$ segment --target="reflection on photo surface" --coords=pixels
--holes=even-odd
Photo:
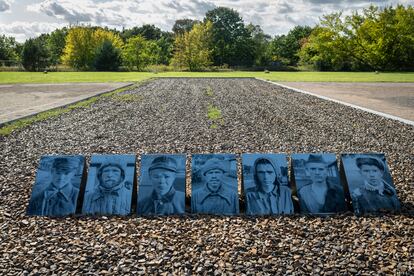
[[[91,165],[88,177],[82,213],[86,214],[109,215],[126,215],[130,213],[131,205],[132,190],[135,168],[135,155],[93,155],[91,161]]]
[[[246,199],[246,214],[251,215],[289,214],[294,212],[291,194],[291,190],[288,185],[286,156],[282,154],[243,154],[242,157],[243,164],[244,184]]]
[[[137,213],[145,215],[162,215],[183,214],[185,211],[185,155],[145,155],[142,159],[142,172],[139,191]]]
[[[60,216],[74,214],[76,211],[77,200],[79,192],[79,187],[81,180],[81,176],[83,169],[84,158],[81,156],[45,156],[41,158],[39,170],[38,170],[35,184],[33,188],[32,196],[27,211],[27,215]]]
[[[384,154],[348,154],[342,156],[345,172],[351,195],[352,203],[355,213],[360,214],[375,212],[382,210],[392,210],[396,211],[400,210],[400,203],[397,197],[396,191],[394,186],[386,164]]]
[[[224,214],[229,215],[239,214],[239,208],[237,188],[237,176],[236,172],[237,168],[234,155],[224,155],[218,154],[216,155],[193,155],[193,181],[191,207],[193,213]],[[196,179],[202,180],[198,184]],[[199,185],[201,187],[194,188]]]
[[[336,158],[334,154],[294,154],[292,157],[299,200],[300,208],[302,213],[306,213],[317,214],[341,212],[346,211],[345,197],[343,187],[338,176],[339,175],[337,167]]]

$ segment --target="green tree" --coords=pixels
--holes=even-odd
[[[254,61],[254,46],[249,32],[246,28],[242,19],[238,12],[232,9],[223,7],[220,7],[207,12],[204,22],[211,21],[213,25],[212,30],[212,36],[214,48],[213,49],[213,59],[215,65],[221,65],[226,64],[234,66],[237,65],[251,65]]]
[[[176,35],[175,45],[175,49],[172,63],[176,66],[183,68],[189,69],[191,71],[199,71],[211,65],[212,63],[212,51],[211,47],[212,43],[212,23],[208,21],[202,24],[200,23],[193,26],[192,30],[181,35]]]
[[[270,47],[271,55],[274,61],[280,61],[286,65],[296,66],[299,61],[299,57],[298,53],[301,48],[303,44],[312,32],[312,28],[308,26],[296,26],[291,30],[289,31],[287,35],[276,36],[272,41]]]
[[[324,16],[319,25],[313,32],[300,51],[300,56],[302,64],[312,64],[316,69],[328,70],[413,70],[414,66],[413,62],[414,56],[414,10],[412,6],[405,7],[399,4],[396,8],[388,7],[381,9],[374,6],[364,9],[362,13],[355,12],[350,16],[343,17],[340,13],[336,13]]]
[[[62,59],[63,62],[68,65],[79,70],[89,70],[94,68],[93,64],[95,59],[96,49],[101,46],[104,41],[110,41],[115,48],[120,49],[122,48],[123,44],[122,40],[119,35],[111,31],[100,28],[82,27],[75,27],[70,29],[66,37],[66,42]]]
[[[47,47],[50,54],[50,60],[51,64],[55,65],[55,66],[61,62],[60,58],[63,54],[63,51],[65,47],[65,39],[68,32],[67,28],[65,27],[63,28],[54,30],[54,31],[50,33],[47,39]]]
[[[194,25],[200,23],[200,21],[191,19],[179,19],[177,20],[176,20],[173,26],[172,31],[173,31],[175,35],[181,35],[187,32],[191,31]]]
[[[147,40],[156,40],[160,39],[163,35],[163,31],[159,28],[151,24],[145,24],[139,27],[134,27],[130,29],[125,29],[121,34],[122,37],[125,41],[132,37],[139,36],[137,35],[141,36]]]
[[[18,44],[13,37],[8,37],[4,35],[0,35],[0,65],[4,64],[2,65],[10,66],[18,60]]]
[[[122,59],[124,63],[128,68],[129,70],[133,70],[135,67],[138,71],[142,71],[146,67],[151,64],[157,63],[159,59],[159,55],[160,49],[156,42],[147,40],[143,36],[137,35],[139,36],[132,37],[127,40],[127,42],[123,48],[122,55]]]
[[[98,71],[117,71],[120,65],[121,61],[121,56],[120,58],[121,53],[119,49],[113,46],[112,42],[108,40],[105,40],[96,50],[94,62],[94,68]]]
[[[43,39],[34,39],[30,38],[24,43],[21,56],[22,62],[23,67],[28,71],[40,71],[46,69],[49,64],[48,56],[48,52],[45,44]]]
[[[92,63],[94,58],[94,48],[95,46],[93,42],[93,29],[86,27],[75,27],[70,29],[66,37],[66,41],[64,51],[62,58],[63,63],[79,70],[86,70],[90,69]]]
[[[173,36],[163,36],[158,40],[156,42],[157,46],[158,44],[159,50],[159,58],[158,62],[161,64],[167,65],[169,64],[172,57],[172,54],[174,46],[174,41],[172,37]]]
[[[250,32],[252,39],[252,40],[254,47],[254,58],[255,56],[254,64],[258,66],[267,66],[271,61],[271,57],[270,46],[271,36],[264,33],[260,26],[258,25],[249,24],[246,28]]]
[[[355,13],[351,16],[346,17],[344,24],[346,29],[346,35],[349,40],[350,45],[349,54],[357,61],[360,66],[368,65],[369,68],[377,70],[414,70],[414,10],[412,6],[405,7],[399,4],[396,8],[388,7],[381,9],[373,6],[364,10],[362,15]]]
[[[350,68],[350,63],[349,56],[346,55],[347,42],[343,39],[335,38],[335,32],[323,27],[317,27],[306,41],[299,53],[301,64],[305,64],[312,65],[315,69],[323,71],[338,70],[345,70]]]

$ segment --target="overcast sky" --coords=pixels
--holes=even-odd
[[[42,33],[49,32],[58,27],[79,23],[112,27],[119,29],[146,24],[153,24],[166,31],[170,32],[175,20],[185,18],[202,19],[207,11],[220,6],[230,7],[238,11],[246,23],[260,24],[266,33],[273,35],[287,33],[294,25],[315,25],[321,15],[337,11],[342,11],[347,14],[354,10],[360,10],[372,4],[380,6],[401,4],[406,5],[414,5],[414,0],[375,0],[371,1],[361,0],[236,0],[135,0],[128,1],[121,0],[0,0],[0,33],[15,37],[18,41],[23,42],[26,38],[36,36]]]

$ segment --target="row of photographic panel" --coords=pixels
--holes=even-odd
[[[400,204],[385,158],[384,154],[342,154],[341,159],[341,169],[339,173],[335,154],[292,154],[291,159],[291,178],[289,182],[287,158],[286,154],[242,154],[242,185],[244,204],[244,210],[247,215],[266,215],[291,214],[296,211],[305,214],[329,214],[345,212],[352,209],[358,215],[388,211],[396,212],[400,210]],[[138,215],[169,215],[184,214],[186,210],[186,156],[179,154],[142,155],[140,180],[136,186],[135,167],[136,155],[93,155],[86,178],[85,158],[81,156],[45,156],[41,158],[27,212],[28,215],[63,216],[78,213],[89,215],[127,215],[131,213],[134,197]],[[191,212],[201,214],[234,215],[240,214],[237,173],[237,160],[235,154],[194,154],[192,158],[192,177]]]

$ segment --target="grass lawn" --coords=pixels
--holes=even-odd
[[[376,74],[372,72],[271,72],[267,74],[263,72],[167,72],[163,73],[135,72],[50,72],[47,74],[40,72],[0,72],[0,84],[25,83],[53,83],[76,82],[115,82],[138,81],[144,80],[153,77],[254,77],[283,82],[284,81],[304,81],[327,82],[414,82],[414,72],[406,73],[382,73]]]

